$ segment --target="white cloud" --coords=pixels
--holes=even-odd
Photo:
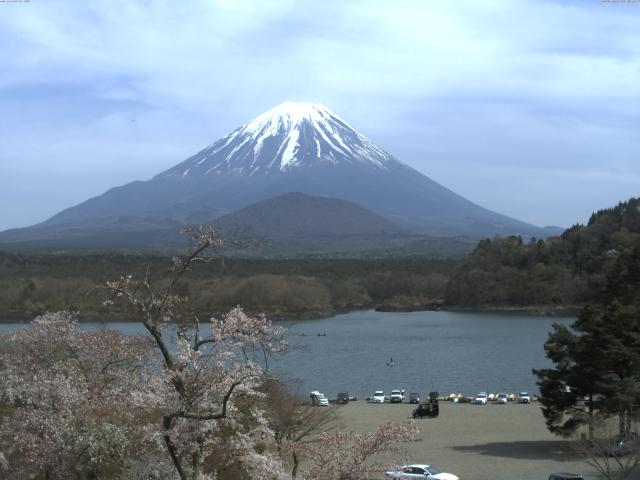
[[[636,159],[640,149],[637,129],[640,106],[640,7],[581,2],[390,2],[196,1],[181,5],[173,1],[135,2],[112,0],[99,2],[32,2],[1,11],[0,41],[7,46],[0,69],[0,106],[5,114],[0,121],[0,176],[15,162],[23,166],[15,181],[37,181],[48,208],[69,206],[69,196],[61,196],[52,183],[75,179],[95,193],[128,180],[147,178],[210,143],[262,111],[288,98],[324,103],[392,153],[476,202],[503,212],[513,203],[492,185],[473,185],[474,174],[512,167],[526,177],[530,168],[552,171],[611,171],[611,176],[598,179],[608,193],[601,206],[619,201],[623,178],[640,174]],[[578,215],[588,216],[584,203],[578,199],[549,208],[555,217],[544,223],[567,223]],[[537,202],[523,200],[512,215],[532,222],[540,216]],[[531,198],[545,195],[545,189],[573,188],[566,175],[560,184],[530,184]],[[25,210],[23,225],[42,219],[51,211]],[[0,197],[0,205],[20,205],[20,189],[13,189],[10,203]],[[0,228],[21,224],[6,219]],[[86,175],[87,165],[101,175]],[[460,176],[463,164],[471,170]]]

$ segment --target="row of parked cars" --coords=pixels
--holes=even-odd
[[[496,404],[507,404],[511,400],[517,400],[517,403],[526,404],[531,403],[531,395],[527,392],[520,392],[516,398],[515,396],[511,397],[505,393],[492,394],[488,394],[485,392],[479,392],[474,398],[472,403],[482,405],[486,405],[488,401],[495,401]]]
[[[426,400],[422,403],[420,396],[417,392],[410,393],[409,398],[409,403],[417,404],[417,407],[413,410],[412,415],[413,418],[431,418],[439,416],[438,392],[430,392]],[[384,391],[380,390],[375,391],[373,396],[367,397],[367,401],[371,403],[383,403],[387,400],[391,403],[402,403],[406,398],[403,390],[392,390],[389,396],[385,396]]]
[[[371,403],[385,403],[386,400],[390,403],[403,403],[406,399],[405,390],[401,389],[395,389],[391,390],[390,394],[386,396],[383,390],[376,390],[372,396],[367,397],[367,401]],[[418,392],[413,392],[409,394],[409,403],[417,404],[420,403],[420,396]]]
[[[402,403],[405,399],[404,390],[396,389],[397,390],[391,390],[390,394],[387,398],[383,390],[376,390],[372,396],[367,397],[367,401],[371,403],[383,403],[388,400],[391,403]]]
[[[449,396],[449,400],[456,402],[469,402],[481,405],[485,405],[489,402],[494,402],[498,404],[506,404],[510,401],[517,401],[517,403],[526,404],[531,403],[532,399],[528,392],[520,392],[517,397],[512,394],[500,393],[496,394],[484,392],[480,392],[473,398],[453,394]],[[403,403],[406,399],[405,390],[401,389],[393,389],[387,397],[383,390],[376,390],[373,395],[366,398],[369,403]],[[313,391],[310,395],[313,405],[325,406],[329,405],[329,401],[325,395],[318,391]],[[409,394],[409,403],[416,404],[421,404],[421,398],[418,392],[413,392]],[[336,403],[348,403],[349,399],[348,393],[339,393]],[[428,401],[433,403],[433,396],[437,397],[437,392],[430,392]]]

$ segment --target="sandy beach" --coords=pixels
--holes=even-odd
[[[572,453],[566,441],[548,432],[538,403],[498,405],[490,403],[484,406],[441,402],[440,417],[433,419],[421,419],[415,420],[421,431],[417,440],[407,445],[409,463],[429,463],[444,471],[453,473],[465,480],[547,480],[550,474],[556,472],[569,472],[582,474],[589,479],[599,478],[591,467]],[[342,409],[343,429],[355,431],[371,431],[386,420],[400,422],[409,420],[414,406],[409,404],[370,404],[360,400],[343,407],[329,407]],[[635,471],[634,479],[640,478]]]

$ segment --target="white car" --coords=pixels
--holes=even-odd
[[[518,403],[521,403],[526,404],[531,403],[531,398],[528,392],[520,392],[518,396]]]
[[[389,399],[390,403],[402,403],[405,398],[404,394],[404,390],[392,390],[390,394]]]
[[[418,478],[432,480],[459,480],[459,477],[450,473],[445,473],[430,465],[424,464],[414,464],[412,465],[406,465],[395,471],[389,471],[385,472],[385,477],[389,479]]]
[[[508,402],[508,397],[506,393],[499,393],[496,398],[496,403],[499,404],[505,404],[505,406]]]
[[[485,392],[480,392],[475,396],[474,401],[475,404],[484,405],[486,405],[488,397],[487,393]]]
[[[329,402],[325,395],[318,391],[313,391],[310,395],[312,402],[313,405],[320,406],[329,406]]]
[[[372,397],[371,396],[369,401],[373,403],[384,403],[385,399],[384,392],[380,390],[379,391],[375,391],[373,396]]]

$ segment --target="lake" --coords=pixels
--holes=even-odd
[[[401,313],[359,311],[316,320],[278,322],[289,329],[289,343],[296,347],[286,355],[274,357],[270,362],[271,370],[283,379],[300,381],[301,392],[319,390],[333,398],[340,390],[362,397],[372,394],[374,390],[381,389],[388,393],[391,389],[398,388],[421,393],[436,390],[443,394],[454,392],[472,395],[479,391],[498,392],[538,391],[531,368],[543,368],[551,365],[544,352],[543,345],[554,322],[569,324],[574,318],[553,318],[532,316],[517,312],[456,312],[432,311]],[[118,322],[107,326],[129,333],[143,331],[139,324]],[[0,324],[0,331],[16,329],[24,323]],[[97,328],[106,324],[90,322],[82,324],[82,328]],[[392,357],[394,366],[388,365]]]

